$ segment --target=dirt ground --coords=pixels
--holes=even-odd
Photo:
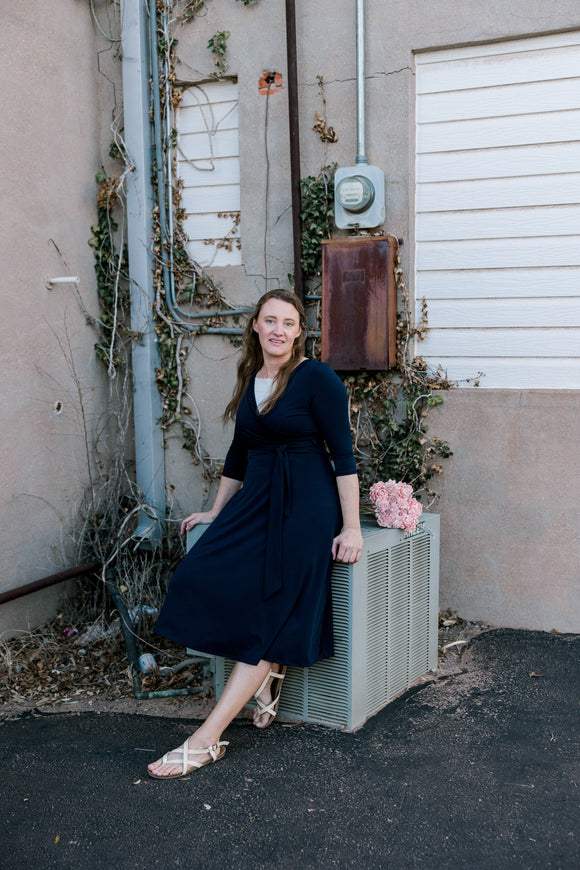
[[[215,699],[198,663],[183,667],[184,658],[183,649],[169,644],[155,648],[155,656],[166,663],[157,672],[140,678],[140,689],[145,692],[197,686],[204,688],[204,694],[136,699],[120,624],[115,622],[108,626],[89,626],[79,630],[63,625],[60,613],[54,622],[22,637],[3,642],[0,646],[0,719],[12,719],[25,712],[37,710],[43,713],[88,712],[118,713],[189,719],[204,719],[211,710]],[[483,623],[463,620],[455,611],[439,613],[439,659],[437,671],[425,675],[419,682],[425,683],[463,671],[463,655],[473,637],[492,627]]]

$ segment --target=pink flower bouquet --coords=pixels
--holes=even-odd
[[[384,482],[380,481],[371,486],[369,494],[371,502],[373,503],[378,524],[383,527],[403,529],[409,531],[415,530],[423,509],[421,504],[413,497],[413,488],[408,484],[391,480]]]

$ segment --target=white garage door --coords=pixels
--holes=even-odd
[[[462,380],[482,371],[481,387],[532,389],[580,388],[580,33],[576,32],[420,54],[416,58],[416,212],[415,293],[419,308],[422,297],[428,301],[430,333],[415,350],[433,365],[442,364],[451,378]]]

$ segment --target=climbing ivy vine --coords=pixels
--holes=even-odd
[[[443,402],[442,392],[453,387],[442,369],[431,370],[422,357],[413,354],[414,342],[421,342],[428,333],[427,308],[423,300],[420,322],[414,323],[408,290],[404,278],[398,248],[395,260],[395,276],[398,297],[397,362],[392,370],[384,372],[355,372],[342,375],[349,397],[351,424],[364,502],[370,485],[378,480],[396,479],[409,483],[424,500],[430,503],[437,497],[429,482],[442,471],[441,461],[453,453],[447,442],[429,435],[428,413]],[[334,231],[334,165],[323,166],[318,175],[305,177],[301,182],[303,231],[302,240],[302,266],[309,289],[310,307],[316,306],[314,326],[320,326],[320,307],[317,292],[321,284],[322,239],[330,238]],[[319,355],[316,341],[313,346],[313,355]]]

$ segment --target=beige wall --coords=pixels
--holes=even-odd
[[[86,472],[74,387],[56,339],[65,337],[65,316],[79,374],[91,403],[91,426],[107,403],[102,374],[93,355],[94,336],[81,316],[70,287],[46,291],[44,276],[68,274],[48,239],[53,238],[63,252],[90,308],[96,310],[91,249],[86,245],[95,216],[94,175],[106,154],[115,99],[120,106],[119,65],[115,47],[94,32],[88,4],[41,4],[35,0],[21,13],[14,3],[3,15],[5,52],[2,61],[2,185],[4,196],[2,240],[4,328],[2,346],[3,390],[1,524],[2,565],[1,588],[11,588],[69,564],[70,515],[84,488]],[[432,428],[455,449],[442,477],[442,603],[469,616],[505,625],[578,630],[580,618],[573,584],[577,578],[571,517],[579,511],[571,433],[577,428],[577,394],[462,390],[447,395]],[[231,72],[239,76],[243,266],[213,270],[230,300],[251,305],[265,289],[263,254],[266,172],[264,133],[266,98],[258,94],[258,80],[264,68],[284,73],[284,89],[268,99],[269,190],[267,239],[269,287],[286,285],[292,263],[286,73],[285,14],[283,0],[265,0],[249,7],[226,0],[211,0],[204,15],[178,29],[178,79],[195,82],[207,78],[214,68],[206,41],[217,30],[231,30],[227,53]],[[369,161],[384,168],[387,178],[387,232],[403,239],[403,265],[411,287],[413,239],[414,51],[518,37],[580,26],[580,11],[576,0],[547,5],[539,0],[492,0],[488,3],[418,0],[367,0],[367,150]],[[356,153],[354,2],[346,0],[325,4],[297,0],[298,69],[300,88],[302,175],[317,173],[324,161],[324,147],[312,130],[315,111],[323,111],[315,76],[324,75],[328,119],[340,141],[328,146],[326,162],[352,166]],[[218,419],[231,391],[237,354],[225,338],[201,337],[189,356],[191,390],[200,409],[203,443],[212,455],[223,459],[230,436]],[[174,512],[199,508],[212,494],[174,435],[166,456],[167,483],[174,487]],[[0,631],[33,623],[49,612],[59,588],[1,608]],[[101,0],[94,5],[105,29],[119,25],[110,17],[115,7]],[[54,401],[64,401],[64,414],[53,417]]]
[[[72,274],[80,277],[80,290],[90,311],[97,312],[91,248],[87,244],[96,215],[94,176],[99,167],[96,49],[89,4],[33,2],[25,4],[2,4],[3,51],[0,60],[2,85],[0,99],[2,123],[0,130],[2,209],[2,230],[0,234],[2,337],[0,350],[2,386],[0,509],[0,591],[14,588],[70,566],[76,555],[70,539],[72,514],[85,488],[87,472],[78,395],[65,357],[71,353],[86,402],[88,428],[91,433],[106,405],[102,374],[93,351],[95,336],[84,320],[70,285],[46,289],[45,278]],[[64,591],[61,585],[5,605],[0,610],[0,633],[29,628],[48,616]],[[57,244],[71,271],[57,253],[51,239]],[[62,414],[54,414],[56,402],[62,402]]]
[[[441,604],[458,609],[464,616],[501,625],[579,631],[577,540],[571,522],[579,508],[579,489],[571,434],[578,428],[578,396],[571,392],[531,392],[461,389],[447,395],[433,422],[433,432],[449,441],[454,453],[436,486],[442,495]],[[508,7],[500,0],[486,4],[397,0],[366,0],[367,32],[367,152],[369,161],[384,168],[387,178],[387,232],[403,239],[402,257],[406,276],[412,290],[414,173],[414,52],[427,49],[518,37],[580,27],[580,11],[575,1],[547,5],[539,0],[517,0]],[[244,267],[213,271],[236,300],[250,303],[264,290],[263,265],[265,162],[264,139],[265,98],[258,95],[258,79],[264,68],[283,72],[285,90],[269,98],[268,142],[271,164],[268,240],[269,286],[286,285],[286,275],[292,268],[289,179],[284,2],[264,2],[252,7],[215,2],[207,6],[207,14],[180,32],[180,77],[187,80],[203,79],[213,70],[206,40],[217,30],[229,29],[228,54],[231,72],[239,75],[243,259]],[[327,162],[353,166],[356,154],[354,7],[352,0],[334,0],[330,16],[327,5],[297,1],[298,70],[300,89],[302,175],[317,173],[324,161],[324,147],[312,131],[315,111],[323,111],[315,76],[324,75],[328,123],[335,128],[340,142],[327,148]],[[233,378],[233,363],[227,343],[204,337],[197,346],[214,358],[211,362],[194,351],[190,357],[194,391],[200,405],[206,443],[220,456],[228,445],[218,418]],[[176,499],[186,507],[198,508],[207,496],[198,473],[189,467],[186,458],[173,449],[168,455],[168,481],[176,482]]]
[[[448,440],[455,454],[444,465],[443,477],[435,484],[442,497],[436,510],[441,514],[441,606],[456,609],[463,617],[503,626],[579,632],[580,540],[576,525],[580,485],[578,457],[579,396],[572,391],[465,390],[451,391],[433,415],[431,433]]]

